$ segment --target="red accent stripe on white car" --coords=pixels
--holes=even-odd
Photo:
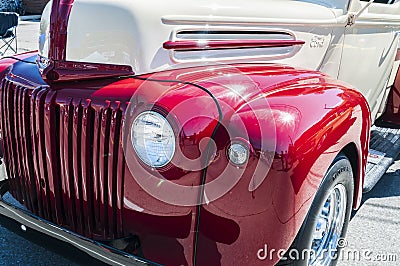
[[[206,40],[202,41],[190,40],[182,40],[178,41],[168,41],[163,44],[163,48],[169,50],[201,50],[224,49],[252,48],[260,48],[283,47],[299,45],[303,45],[305,42],[301,40],[228,40],[224,41],[216,40]]]

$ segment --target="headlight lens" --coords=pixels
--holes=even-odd
[[[238,165],[242,165],[246,163],[249,157],[249,150],[247,147],[240,143],[232,143],[228,149],[228,155],[229,159],[233,164]]]
[[[174,132],[170,124],[165,117],[158,113],[153,111],[145,111],[137,116],[133,123],[131,130],[131,135],[133,146],[139,158],[146,164],[152,167],[163,167],[171,161],[175,151],[175,137]]]

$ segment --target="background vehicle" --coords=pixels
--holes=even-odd
[[[1,203],[3,214],[27,226],[64,240],[109,263],[144,263],[148,260],[165,264],[275,264],[290,248],[314,250],[315,254],[304,259],[307,264],[332,263],[326,251],[335,251],[339,238],[344,237],[351,209],[359,206],[366,168],[365,190],[373,186],[391,159],[383,156],[397,153],[395,131],[374,127],[374,158],[367,168],[368,145],[371,121],[383,116],[382,123],[396,123],[397,105],[398,36],[400,4],[367,3],[359,1],[281,1],[233,1],[228,4],[217,1],[171,1],[165,2],[96,1],[54,2],[45,9],[42,19],[39,52],[20,55],[17,62],[12,58],[2,59],[1,123],[7,178],[2,184],[2,192],[10,191]],[[5,199],[11,195],[24,206],[16,207]],[[391,151],[377,151],[377,142]],[[270,254],[271,249],[284,251]]]

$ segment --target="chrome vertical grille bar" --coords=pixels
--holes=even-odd
[[[11,193],[34,214],[66,227],[80,234],[97,239],[109,239],[123,236],[122,210],[123,204],[123,187],[125,164],[122,146],[122,131],[124,112],[119,102],[102,101],[95,103],[89,99],[83,98],[61,100],[60,92],[47,87],[29,88],[5,79],[1,85],[1,125],[4,141],[4,156],[11,185]]]

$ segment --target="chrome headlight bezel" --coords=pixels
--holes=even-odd
[[[161,168],[169,164],[174,156],[176,148],[176,139],[174,130],[170,122],[161,113],[154,111],[144,111],[138,114],[132,123],[131,130],[131,142],[136,154],[143,163],[153,168]]]

